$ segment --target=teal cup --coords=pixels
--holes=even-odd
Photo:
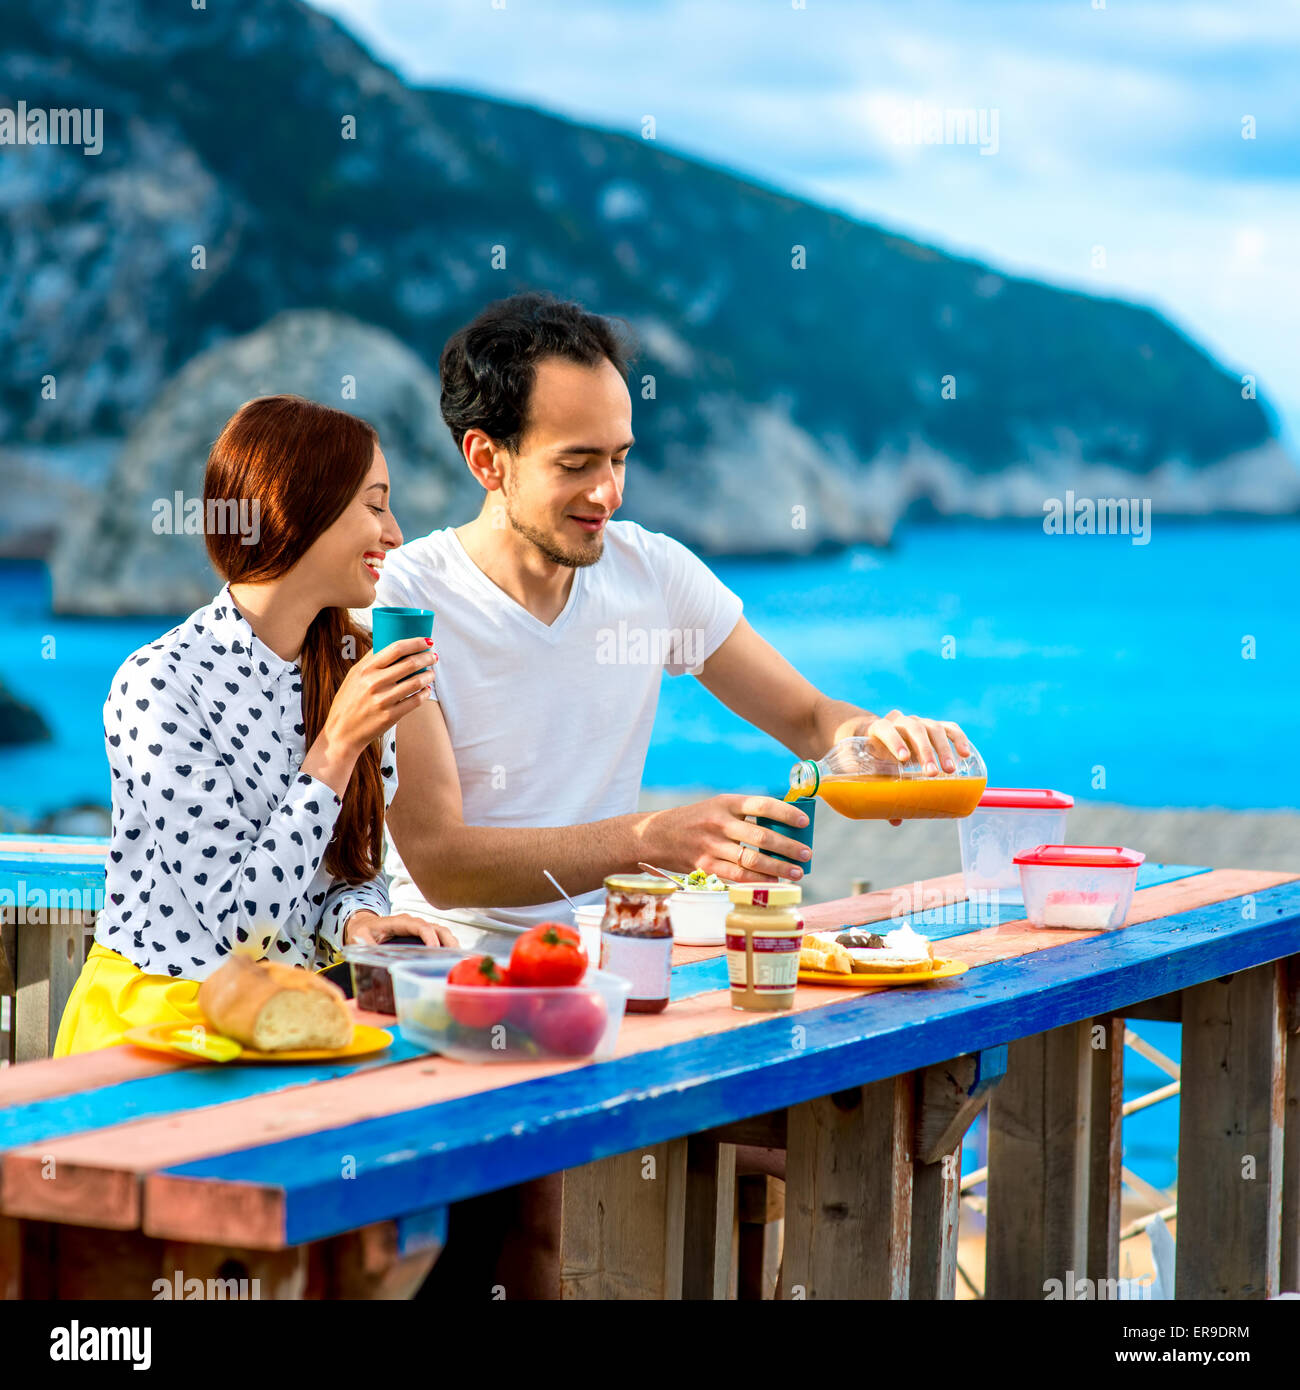
[[[808,818],[808,824],[801,828],[795,827],[768,817],[755,817],[755,824],[802,843],[812,851],[817,797],[800,797],[791,804],[804,812]],[[806,861],[801,861],[767,850],[760,851],[785,862],[798,864],[804,871],[805,875],[811,872],[813,861],[811,857]]]
[[[373,648],[376,653],[396,641],[415,637],[432,638],[435,610],[420,608],[383,606],[371,608]],[[432,670],[431,666],[423,669]]]

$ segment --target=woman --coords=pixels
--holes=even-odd
[[[248,402],[231,418],[210,451],[203,485],[208,555],[227,584],[211,603],[126,660],[115,676],[104,711],[113,811],[104,909],[98,917],[94,944],[64,1012],[54,1056],[118,1044],[131,1026],[165,1021],[198,1022],[198,985],[237,947],[318,971],[335,963],[341,943],[409,936],[455,945],[450,931],[410,915],[391,916],[380,865],[385,808],[396,788],[393,727],[430,697],[428,639],[406,639],[375,653],[346,610],[371,605],[385,553],[401,544],[402,535],[389,509],[389,476],[373,427],[351,415],[298,398],[278,395]],[[250,515],[253,537],[220,522]]]

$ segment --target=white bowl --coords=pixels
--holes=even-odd
[[[583,905],[572,911],[574,926],[578,930],[582,944],[587,953],[589,965],[599,967],[601,948],[601,925],[605,911],[604,904]]]
[[[705,890],[679,889],[668,898],[669,914],[675,942],[686,945],[725,945],[725,920],[731,909],[729,894],[724,890]]]

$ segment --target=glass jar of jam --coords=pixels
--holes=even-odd
[[[673,940],[667,900],[677,887],[670,881],[650,874],[618,874],[605,878],[606,906],[601,928],[600,967],[629,981],[632,988],[625,1007],[630,1012],[657,1013],[667,1006],[670,988]]]

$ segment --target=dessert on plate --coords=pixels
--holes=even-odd
[[[874,933],[864,927],[845,929],[833,941],[847,952],[853,971],[860,973],[897,973],[930,971],[934,968],[933,944],[926,938],[913,931],[910,926],[905,925],[884,934]]]

